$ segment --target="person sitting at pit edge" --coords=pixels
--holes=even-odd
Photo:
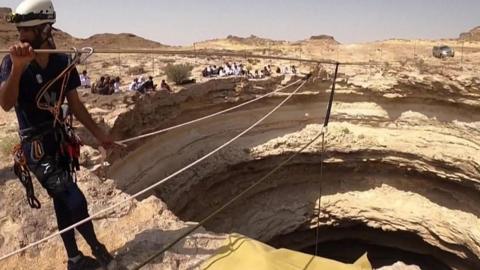
[[[166,80],[162,80],[161,85],[161,90],[164,90],[170,92],[168,93],[172,93],[173,92],[169,85],[164,81]]]
[[[104,81],[102,82],[104,83],[97,86],[97,93],[101,95],[109,95],[111,91],[110,88],[111,88],[111,84],[110,82],[111,80],[109,76],[106,76]]]
[[[91,92],[94,93],[99,93],[101,89],[103,89],[105,86],[105,77],[103,76],[101,76],[99,80],[95,83],[93,85],[91,89]]]
[[[118,93],[121,92],[120,85],[120,79],[121,81],[120,77],[117,76],[114,81],[114,93]]]
[[[81,86],[87,88],[91,87],[91,82],[90,78],[87,74],[87,72],[85,69],[79,77],[80,77]]]
[[[131,91],[137,91],[139,87],[139,85],[138,78],[134,78],[132,83],[130,84],[129,89]]]
[[[144,91],[155,91],[157,86],[153,81],[153,77],[151,76],[149,76],[147,82],[146,80],[142,87],[146,90]]]

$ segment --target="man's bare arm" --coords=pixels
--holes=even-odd
[[[6,81],[1,83],[0,88],[0,105],[4,111],[8,111],[15,105],[18,98],[19,92],[19,85],[22,71],[16,70],[13,66],[9,77]]]
[[[68,101],[69,107],[72,112],[76,118],[78,120],[91,132],[104,147],[109,147],[113,142],[110,136],[105,133],[93,120],[91,116],[81,101],[76,90],[72,90],[67,93],[66,97]]]

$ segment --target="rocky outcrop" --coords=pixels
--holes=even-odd
[[[282,44],[286,42],[285,41],[281,41],[264,38],[259,37],[254,35],[251,35],[247,37],[241,37],[233,35],[228,35],[226,39],[226,40],[237,43],[241,44],[257,46],[276,45]]]
[[[329,35],[315,35],[310,37],[310,40],[315,41],[322,41],[327,42],[333,44],[341,44],[337,41],[336,41],[334,37]]]
[[[474,28],[467,32],[463,33],[460,34],[459,39],[461,39],[469,41],[480,41],[480,26],[478,26]]]

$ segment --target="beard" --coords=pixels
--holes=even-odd
[[[40,25],[42,26],[37,26],[34,30],[35,36],[33,40],[27,40],[23,39],[19,40],[23,43],[28,43],[34,49],[40,49],[45,42],[47,42],[50,48],[53,49],[56,47],[51,33],[51,29],[52,29],[50,25]]]
[[[42,45],[46,40],[43,39],[39,36],[38,36],[29,44],[31,45],[33,49],[40,49]]]
[[[34,49],[40,49],[42,45],[46,40],[42,40],[41,38],[37,37],[33,40],[31,40],[21,39],[20,42],[24,43],[28,43]]]

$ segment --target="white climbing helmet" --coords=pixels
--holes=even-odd
[[[48,0],[23,0],[19,5],[13,14],[10,16],[9,21],[14,24],[18,27],[28,27],[35,26],[43,24],[48,23],[52,24],[56,22],[56,14],[53,5],[52,1]]]

